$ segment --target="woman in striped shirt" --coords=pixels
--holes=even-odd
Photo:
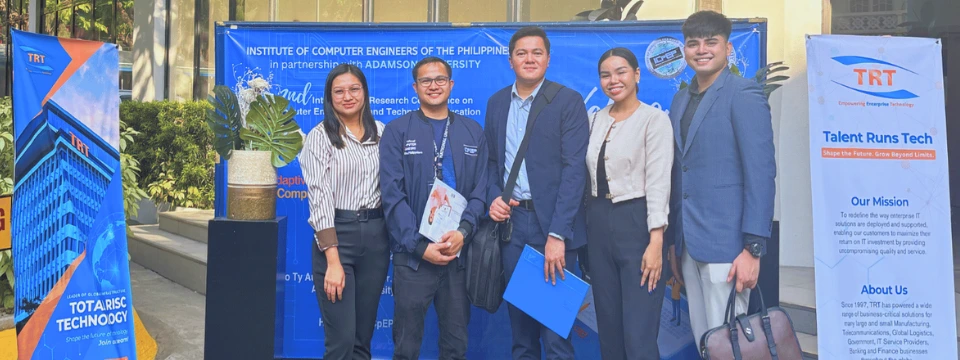
[[[389,265],[389,242],[383,215],[379,182],[379,141],[384,125],[374,119],[367,101],[369,93],[366,79],[361,70],[354,65],[341,64],[329,72],[324,91],[324,120],[308,134],[300,159],[304,179],[308,187],[310,214],[308,221],[315,231],[315,243],[312,247],[314,279],[325,335],[325,353],[323,358],[329,360],[371,358],[370,346],[375,324],[379,301]]]

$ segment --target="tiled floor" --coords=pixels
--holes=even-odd
[[[806,267],[781,267],[780,272],[780,296],[781,302],[803,306],[812,309],[816,308],[814,269]]]

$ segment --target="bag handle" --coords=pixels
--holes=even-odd
[[[738,318],[742,319],[742,317],[738,317],[735,310],[736,286],[734,286],[729,297],[725,313],[725,325],[728,325],[730,332],[731,343],[735,359],[741,360],[741,353],[738,338]],[[772,325],[767,308],[763,299],[762,291],[758,283],[755,287],[760,301],[760,309],[761,321],[769,352],[772,360],[778,360],[778,354],[775,341],[772,330]],[[736,275],[733,281],[736,282]],[[746,334],[749,338],[751,334]]]
[[[519,174],[520,167],[526,154],[534,123],[540,112],[550,103],[556,95],[564,86],[554,82],[545,80],[543,89],[534,100],[530,114],[529,112],[525,133],[515,157],[513,164],[502,194],[501,198],[505,203],[509,203],[510,198],[516,185],[516,181]]]

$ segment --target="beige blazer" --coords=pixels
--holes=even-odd
[[[586,160],[591,181],[591,195],[597,197],[597,172],[598,158],[603,141],[607,141],[605,156],[605,168],[610,191],[607,197],[615,203],[636,198],[646,197],[647,207],[647,224],[649,230],[667,226],[668,222],[671,175],[674,154],[673,129],[668,115],[663,111],[643,103],[629,118],[617,123],[609,114],[612,103],[591,116],[591,131]]]

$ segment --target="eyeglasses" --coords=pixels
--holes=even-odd
[[[436,85],[441,86],[445,86],[450,78],[445,76],[439,76],[435,78],[421,78],[416,80],[420,86],[425,87],[429,87],[432,83],[436,83]]]
[[[332,93],[334,98],[342,99],[348,91],[352,97],[360,97],[363,91],[362,87],[356,86],[357,87],[352,87],[348,89],[339,88],[333,89]]]

